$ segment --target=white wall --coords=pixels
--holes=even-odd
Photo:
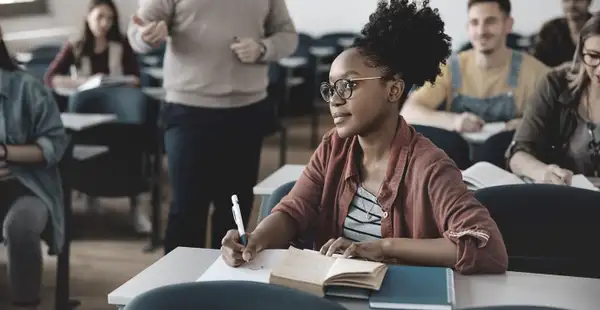
[[[359,31],[362,25],[368,20],[368,16],[375,8],[377,0],[286,0],[290,11],[299,30],[314,35],[319,35],[331,31],[344,30]],[[61,27],[70,27],[79,28],[87,8],[88,0],[49,0],[51,13],[46,16],[4,19],[0,21],[5,33],[44,28]],[[515,31],[526,34],[535,33],[543,21],[561,14],[560,5],[560,0],[513,0],[513,15],[516,21],[515,26]],[[464,29],[466,24],[466,0],[431,0],[432,6],[439,9],[447,25],[447,32],[453,37],[455,46],[459,45],[466,40]],[[115,0],[119,5],[121,12],[121,22],[124,27],[129,18],[135,11],[137,0]],[[594,1],[593,10],[600,10],[600,1]]]

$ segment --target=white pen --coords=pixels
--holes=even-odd
[[[245,231],[240,209],[239,205],[239,201],[237,195],[233,194],[231,198],[233,204],[232,209],[233,216],[240,236],[241,243],[245,246],[247,245],[247,237]]]

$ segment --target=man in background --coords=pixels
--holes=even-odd
[[[439,128],[441,130],[420,130],[434,142],[454,139],[456,133],[480,132],[485,123],[498,122],[506,122],[508,131],[514,130],[518,125],[528,98],[548,70],[548,68],[530,55],[508,48],[506,44],[507,36],[511,32],[514,21],[511,15],[511,4],[509,0],[469,0],[467,8],[468,12],[468,22],[467,26],[468,36],[474,48],[449,57],[447,65],[442,65],[441,74],[433,85],[427,84],[411,94],[401,113],[408,122],[414,125]],[[503,161],[503,154],[511,140],[509,136],[506,140],[507,145],[489,152],[483,151],[483,161]],[[453,158],[457,164],[469,162],[469,154],[461,154],[459,158]],[[434,137],[424,132],[435,133]]]
[[[532,55],[545,64],[550,67],[556,67],[564,63],[572,60],[575,52],[580,30],[587,21],[592,15],[589,11],[591,0],[561,0],[563,11],[565,16],[548,21],[544,24],[536,37],[531,52]]]
[[[164,71],[164,87],[166,91],[166,102],[162,109],[162,118],[165,128],[165,145],[168,157],[169,177],[172,188],[172,199],[165,239],[165,254],[179,246],[205,247],[207,217],[211,201],[215,207],[212,217],[212,248],[219,248],[226,231],[236,226],[231,211],[233,193],[238,195],[244,221],[248,222],[253,202],[253,187],[257,181],[263,137],[275,111],[267,100],[267,64],[292,54],[297,45],[297,34],[284,0],[262,0],[250,1],[228,0],[140,0],[139,9],[130,26],[128,35],[133,48],[139,52],[147,52],[167,41]]]

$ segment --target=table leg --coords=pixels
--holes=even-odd
[[[65,153],[61,166],[63,173],[60,174],[63,182],[64,202],[64,236],[65,242],[62,250],[58,257],[57,268],[57,279],[55,305],[55,310],[69,310],[77,308],[81,304],[79,300],[70,300],[69,284],[70,270],[70,245],[72,237],[72,201],[71,197],[72,189],[70,179],[70,174],[69,170],[71,166],[73,146],[71,139],[70,145]]]
[[[154,252],[162,246],[161,229],[161,224],[160,226],[161,218],[161,173],[162,169],[161,164],[162,158],[160,149],[154,156],[152,171],[153,169],[153,175],[151,183],[152,189],[151,197],[152,215],[152,230],[149,244],[142,250],[145,252]]]

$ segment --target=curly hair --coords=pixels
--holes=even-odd
[[[390,79],[397,75],[401,77],[405,83],[404,98],[413,86],[421,86],[427,82],[435,83],[437,76],[441,74],[440,65],[446,63],[446,59],[451,55],[451,39],[444,31],[445,25],[439,14],[438,10],[429,7],[429,0],[423,0],[420,5],[415,1],[401,0],[380,1],[375,12],[370,15],[369,21],[361,31],[361,36],[354,41],[354,46],[367,60],[368,66],[381,67],[384,71],[384,78]]]

